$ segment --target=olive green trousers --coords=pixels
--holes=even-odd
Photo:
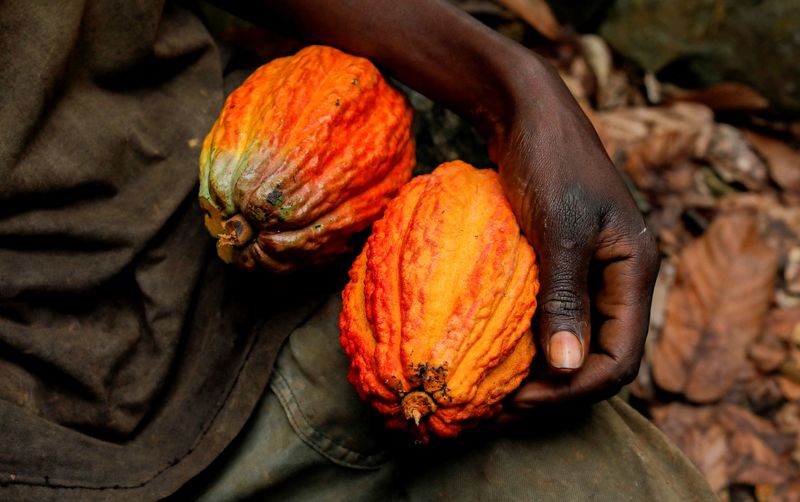
[[[427,446],[414,446],[408,439],[384,430],[378,417],[360,400],[346,379],[348,362],[339,344],[338,316],[342,305],[338,297],[331,298],[287,339],[276,364],[270,386],[245,429],[216,462],[174,497],[203,500],[357,501],[434,500],[464,501],[503,500],[570,501],[694,501],[717,500],[696,469],[654,426],[618,398],[605,401],[572,416],[529,422],[512,430],[477,428],[454,440],[438,441]]]

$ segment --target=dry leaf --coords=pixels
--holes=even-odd
[[[795,382],[783,376],[779,376],[777,379],[779,385],[782,393],[787,400],[794,401],[800,401],[800,383]]]
[[[759,191],[764,189],[767,181],[767,169],[765,164],[753,151],[742,133],[737,129],[726,124],[717,124],[714,128],[706,155],[706,159],[725,182],[730,183],[739,183],[751,191]]]
[[[770,502],[800,502],[800,479],[797,479],[776,488],[771,494]]]
[[[721,210],[736,208],[747,208],[757,212],[759,217],[759,224],[764,234],[765,242],[782,255],[786,255],[792,247],[797,247],[800,240],[800,207],[783,204],[771,194],[742,194],[735,197],[729,197],[720,201],[719,206]]]
[[[579,83],[580,87],[580,99],[586,100],[588,102],[590,96],[594,93],[595,87],[595,82],[593,73],[586,60],[578,54],[572,61],[569,66],[569,75]]]
[[[792,435],[781,431],[772,422],[760,417],[741,407],[730,405],[723,405],[715,408],[717,421],[727,430],[730,440],[730,446],[734,453],[734,482],[751,485],[764,484],[779,485],[789,481],[795,469],[788,455],[791,451],[793,442]]]
[[[779,429],[770,422],[741,407],[729,404],[694,407],[678,403],[653,408],[653,422],[684,451],[692,462],[697,466],[714,490],[718,492],[730,484],[764,485],[779,486],[789,482],[796,469],[788,455],[793,445],[792,440],[794,434]],[[788,427],[800,426],[800,420],[795,421],[788,411],[780,411],[790,421]]]
[[[784,400],[784,395],[776,378],[769,378],[759,375],[749,381],[744,390],[746,401],[750,407],[756,410],[768,410],[780,405]]]
[[[648,227],[652,229],[658,235],[661,252],[666,256],[671,257],[677,256],[687,243],[694,238],[687,228],[683,221],[687,206],[685,194],[681,195],[666,195],[658,202],[662,205],[658,210],[648,215],[647,220]]]
[[[611,51],[604,39],[597,35],[591,34],[580,36],[580,44],[582,53],[594,75],[596,83],[599,89],[605,88],[608,82],[612,68],[612,58]]]
[[[596,119],[600,124],[598,131],[611,158],[628,173],[639,188],[651,190],[661,183],[661,173],[659,168],[675,165],[682,161],[705,156],[713,130],[713,114],[708,108],[694,104],[680,103],[668,107],[636,108],[627,108],[597,113]]]
[[[755,153],[741,132],[737,129],[726,124],[717,124],[714,128],[705,158],[726,183],[739,183],[751,191],[757,192],[764,189],[767,179],[767,166]]]
[[[790,473],[788,467],[773,450],[768,447],[758,436],[747,433],[732,434],[731,446],[735,460],[735,473],[732,480],[737,483],[753,485],[760,484],[778,485],[788,480]]]
[[[713,490],[718,492],[728,485],[731,476],[732,458],[726,430],[713,418],[712,408],[696,408],[678,403],[674,403],[653,409],[653,419],[655,424],[680,448],[700,471]]]
[[[789,351],[789,355],[787,358],[782,364],[779,370],[782,376],[796,383],[800,383],[800,349],[793,348]]]
[[[777,254],[762,242],[754,215],[747,211],[735,211],[718,215],[705,234],[688,245],[681,254],[675,283],[668,303],[666,324],[656,349],[653,362],[653,375],[657,386],[674,393],[684,393],[690,401],[709,402],[718,400],[731,388],[740,372],[747,367],[746,347],[758,336],[773,293],[773,284],[777,271]]]
[[[645,99],[634,85],[632,85],[626,72],[618,69],[612,69],[604,86],[597,89],[596,100],[598,110],[607,111],[625,107],[637,107],[645,105]]]
[[[775,296],[774,303],[778,306],[782,308],[795,308],[800,307],[800,297],[789,294],[786,290],[780,289],[775,292]]]
[[[628,75],[623,71],[612,67],[613,60],[611,51],[606,41],[596,35],[591,34],[580,37],[581,52],[592,72],[596,86],[595,98],[597,109],[602,110],[610,110],[635,104],[640,104],[641,98],[637,89],[629,81]]]
[[[800,308],[783,309],[777,308],[770,311],[766,318],[764,330],[766,336],[771,336],[790,343],[795,332],[800,332]]]
[[[758,369],[766,374],[777,370],[788,356],[788,351],[785,343],[773,335],[765,334],[759,338],[757,342],[749,346],[748,351],[748,355]]]
[[[770,175],[781,188],[796,195],[800,195],[800,152],[792,148],[787,144],[778,140],[749,131],[744,131],[745,137],[755,148],[762,157],[768,162]]]
[[[539,33],[550,40],[556,40],[560,38],[562,31],[561,27],[549,6],[545,0],[499,0],[499,2],[517,14]]]
[[[724,426],[731,434],[748,433],[756,435],[777,454],[781,454],[788,451],[787,435],[779,430],[773,423],[755,414],[740,406],[729,404],[722,404],[714,407],[716,420]]]
[[[790,249],[786,258],[786,263],[784,269],[784,274],[785,288],[787,292],[793,295],[800,295],[800,247],[794,247]]]
[[[800,403],[795,402],[793,403],[787,403],[777,412],[775,417],[777,426],[782,432],[792,434],[800,438]]]
[[[775,488],[773,485],[759,484],[755,486],[755,497],[757,502],[770,502],[775,500],[774,498]]]
[[[748,111],[752,112],[764,110],[769,107],[769,101],[749,86],[740,83],[728,82],[722,82],[699,90],[686,90],[671,86],[667,87],[670,100],[700,103],[716,111]]]

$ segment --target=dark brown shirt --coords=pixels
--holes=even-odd
[[[4,0],[0,10],[0,499],[154,499],[169,494],[213,460],[240,430],[265,387],[274,356],[284,336],[316,305],[307,280],[240,275],[219,264],[196,203],[197,159],[204,136],[222,104],[223,87],[219,56],[200,18],[189,8],[157,0],[66,0],[55,2]]]

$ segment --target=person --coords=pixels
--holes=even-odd
[[[399,80],[461,114],[486,135],[508,197],[539,258],[541,286],[537,332],[549,373],[524,384],[509,400],[502,421],[517,425],[480,429],[465,439],[416,450],[385,434],[345,381],[346,362],[337,342],[338,296],[346,278],[341,264],[281,278],[236,272],[216,259],[196,202],[196,165],[199,148],[223,102],[222,71],[218,54],[194,4],[177,1],[67,0],[56,3],[9,0],[0,6],[0,77],[4,88],[0,115],[2,178],[0,185],[0,498],[7,500],[114,500],[279,498],[284,499],[528,499],[711,500],[712,496],[696,471],[650,424],[612,396],[635,376],[642,351],[658,260],[655,242],[590,125],[555,72],[531,52],[497,34],[442,0],[275,0],[220,2],[237,15],[369,58]],[[569,411],[548,420],[548,404]]]

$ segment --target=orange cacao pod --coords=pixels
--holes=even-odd
[[[226,101],[222,111],[204,142],[200,160],[200,203],[206,214],[205,224],[217,241],[218,254],[225,261],[250,270],[258,265],[274,272],[284,272],[328,260],[351,249],[350,238],[370,225],[380,216],[387,202],[410,177],[414,162],[414,146],[410,130],[412,112],[404,97],[387,83],[370,61],[324,46],[309,46],[291,57],[277,59],[257,69]]]
[[[361,397],[386,417],[389,428],[410,429],[421,443],[427,441],[429,433],[448,437],[500,411],[500,401],[526,378],[535,348],[529,324],[535,310],[538,276],[534,251],[521,232],[494,170],[479,170],[460,161],[443,164],[429,175],[417,177],[403,187],[376,224],[363,250],[354,263],[343,296],[343,310],[340,318],[341,342],[350,361],[349,378]]]

